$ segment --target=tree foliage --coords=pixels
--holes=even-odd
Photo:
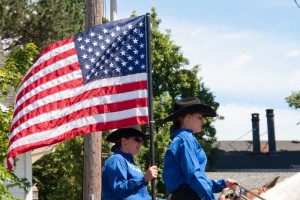
[[[7,0],[2,0],[3,2],[0,6],[0,15],[2,20],[0,26],[0,30],[2,38],[8,46],[7,49],[11,49],[17,46],[23,45],[31,42],[36,44],[40,50],[50,44],[71,36],[84,30],[85,12],[84,14],[85,0],[67,0],[63,1],[59,0],[38,0],[40,1],[22,0],[15,1]]]
[[[8,87],[18,87],[21,81],[22,75],[27,72],[29,68],[32,64],[32,62],[37,53],[36,45],[31,44],[27,44],[22,48],[16,51],[12,51],[5,62],[4,68],[0,68],[0,89],[1,93],[5,96],[8,92]],[[8,137],[10,129],[12,118],[12,107],[9,107],[9,109],[4,111],[0,109],[0,173],[0,199],[5,199],[9,200],[12,199],[16,199],[8,192],[8,188],[12,187],[17,186],[25,190],[30,186],[28,181],[24,178],[20,178],[16,176],[13,172],[9,172],[4,166],[4,161],[6,158],[8,146]]]
[[[286,97],[286,101],[290,107],[292,107],[296,109],[299,109],[300,107],[300,91],[296,92],[292,92],[292,94],[290,96]]]
[[[33,180],[36,184],[39,189],[39,200],[59,200],[64,199],[81,200],[82,194],[83,166],[83,136],[79,136],[64,142],[60,143],[55,146],[55,152],[46,155],[41,159],[36,162],[34,166],[34,176]]]
[[[12,51],[5,61],[4,68],[0,68],[0,90],[2,94],[7,95],[12,87],[15,92],[17,90],[25,73],[27,72],[33,63],[34,60],[38,54],[37,46],[32,43],[27,43],[29,44],[25,44],[25,46],[20,48],[15,51]]]
[[[38,0],[34,7],[36,14],[33,19],[34,23],[29,24],[30,32],[26,31],[27,33],[26,37],[28,42],[33,41],[41,49],[48,45],[60,40],[62,40],[83,31],[85,28],[85,15],[84,11],[85,5],[85,0],[63,0],[65,1],[57,0]]]
[[[2,0],[0,6],[0,17],[1,21],[0,24],[0,31],[2,39],[5,41],[8,46],[7,48],[9,49],[19,44],[23,41],[24,36],[24,30],[26,30],[27,25],[30,24],[31,20],[32,20],[33,16],[32,4],[27,0],[20,0],[16,1],[6,0]]]

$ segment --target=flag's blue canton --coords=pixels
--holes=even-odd
[[[111,23],[100,25],[92,28],[85,32],[74,36],[74,41],[83,77],[85,84],[96,79],[100,79],[112,77],[123,76],[137,73],[146,72],[146,53],[145,16],[141,16],[141,17],[116,21]]]

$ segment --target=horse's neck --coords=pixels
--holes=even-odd
[[[271,181],[263,186],[263,187],[250,190],[250,192],[248,192],[244,195],[251,200],[256,198],[256,197],[261,195],[263,193],[272,188],[276,185],[277,181],[279,178],[279,176],[276,177]]]
[[[291,177],[286,179],[282,182],[278,183],[272,188],[266,192],[260,195],[262,197],[269,200],[269,199],[276,200],[286,200],[284,199],[291,200],[299,200],[300,194],[299,186],[300,184],[300,173],[297,173],[297,174]],[[255,200],[260,200],[257,198],[255,198]]]
[[[268,190],[268,188],[262,187],[263,188],[259,188],[253,189],[247,192],[246,192],[245,196],[249,199],[251,200],[255,198]]]

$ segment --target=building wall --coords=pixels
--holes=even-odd
[[[2,45],[1,35],[0,38],[0,67],[3,67],[4,65],[5,58],[4,57],[3,44]]]
[[[32,184],[32,165],[31,161],[32,159],[30,150],[29,152],[19,155],[16,158],[16,167],[14,173],[20,178],[27,178],[27,179],[30,183],[31,186]],[[18,187],[14,187],[9,189],[9,190],[13,195],[14,197],[26,200],[32,200],[32,187],[29,188],[27,193],[22,189],[21,189]]]

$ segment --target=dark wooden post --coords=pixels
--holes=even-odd
[[[84,157],[83,190],[83,200],[97,200],[101,199],[101,174],[102,170],[101,166],[102,150],[102,132],[97,132],[95,133],[88,134],[84,136]],[[86,0],[86,29],[102,23],[102,0]]]

